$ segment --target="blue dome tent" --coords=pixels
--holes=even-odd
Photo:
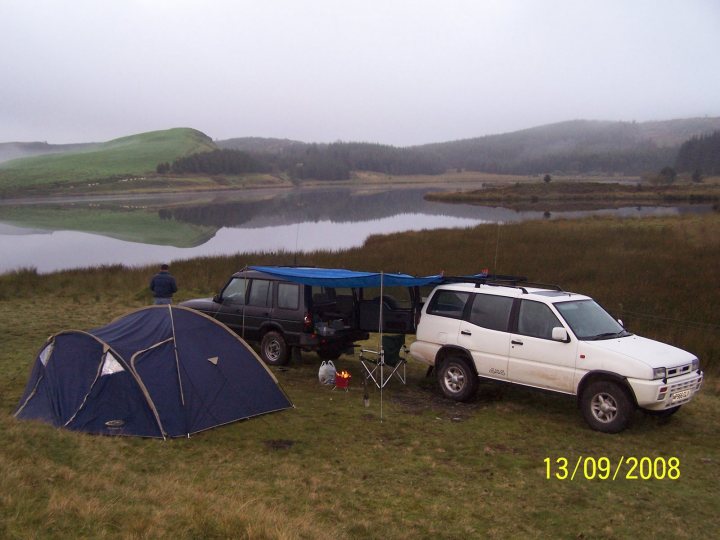
[[[129,313],[105,326],[88,332],[72,330],[61,332],[50,337],[38,355],[15,416],[21,419],[36,419],[69,429],[107,435],[129,435],[161,438],[186,436],[232,422],[292,407],[291,401],[279,386],[276,378],[255,353],[242,339],[216,320],[190,309],[176,306],[151,306]]]

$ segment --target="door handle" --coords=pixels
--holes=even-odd
[[[462,335],[471,336],[472,334],[471,332],[466,330],[462,330],[461,333]]]
[[[511,340],[511,344],[516,345],[523,345],[523,342],[515,340]]]

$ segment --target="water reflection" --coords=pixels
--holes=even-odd
[[[232,194],[179,195],[170,197],[143,196],[126,199],[66,201],[63,207],[105,209],[109,212],[128,207],[155,216],[157,227],[171,227],[175,222],[207,227],[216,232],[209,241],[195,247],[177,247],[129,241],[78,231],[42,231],[0,224],[0,272],[26,267],[35,267],[40,272],[105,264],[140,265],[203,256],[255,252],[338,250],[360,246],[369,235],[427,229],[469,227],[484,223],[511,222],[534,219],[578,218],[591,214],[636,217],[677,214],[686,211],[707,211],[698,205],[689,209],[658,207],[648,207],[569,212],[525,211],[457,204],[448,204],[426,201],[422,196],[429,190],[422,189],[362,190],[341,189],[237,192]],[[122,238],[123,230],[115,230],[112,235]],[[32,205],[33,211],[38,212],[39,205]]]

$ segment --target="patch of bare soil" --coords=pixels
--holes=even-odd
[[[465,402],[456,402],[444,396],[433,379],[429,379],[416,386],[408,385],[402,388],[402,391],[395,391],[390,394],[390,401],[396,404],[407,414],[419,415],[430,412],[436,416],[458,422],[466,420],[474,415],[476,411],[486,408],[502,399],[502,388],[495,385],[481,385],[481,389],[471,401]]]
[[[285,450],[290,448],[294,445],[295,441],[291,440],[279,439],[274,439],[272,440],[267,440],[263,441],[264,445],[271,450]]]

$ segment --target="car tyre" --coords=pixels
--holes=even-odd
[[[270,331],[265,334],[261,341],[260,348],[261,358],[267,365],[276,366],[286,365],[289,360],[289,349],[285,340],[281,333],[274,331]]]
[[[436,367],[437,377],[441,390],[445,396],[456,401],[468,401],[474,397],[477,391],[479,381],[478,377],[467,359],[459,357],[450,357],[443,362],[438,370]]]
[[[592,429],[606,433],[617,433],[627,428],[631,421],[634,410],[634,405],[626,389],[618,383],[610,381],[597,381],[592,383],[582,392],[581,403],[581,410],[586,421]]]

